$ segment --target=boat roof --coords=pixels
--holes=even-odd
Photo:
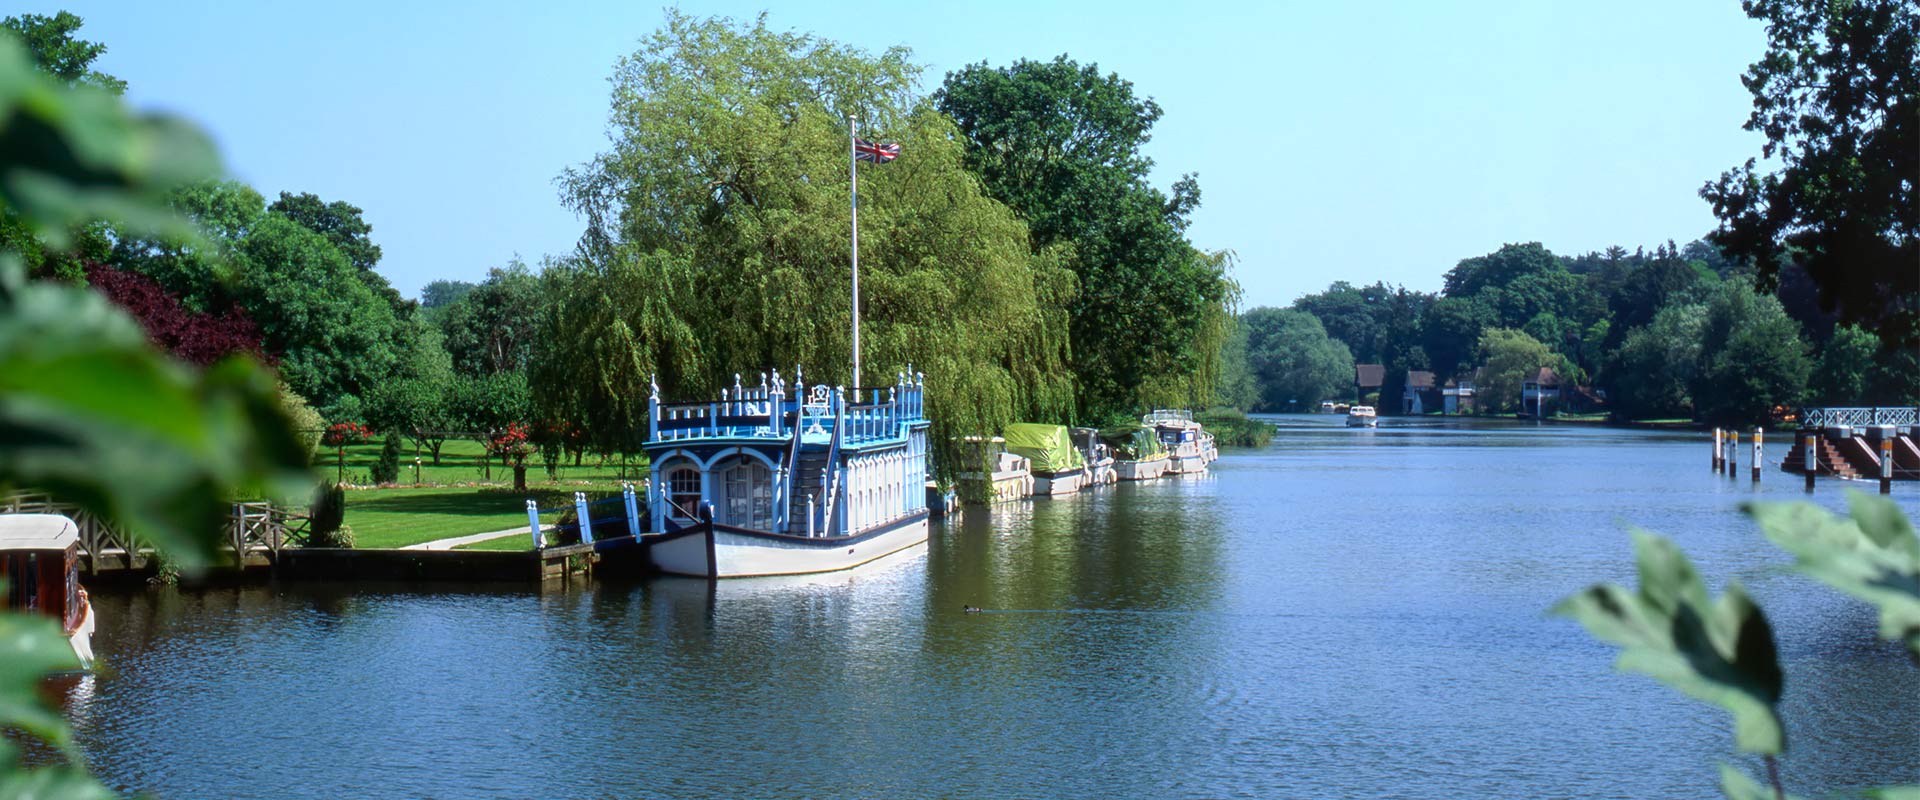
[[[62,550],[79,541],[77,525],[66,516],[54,514],[9,514],[0,516],[0,550]]]

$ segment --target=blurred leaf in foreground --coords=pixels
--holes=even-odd
[[[1598,585],[1557,603],[1553,612],[1576,619],[1597,637],[1622,647],[1616,668],[1644,673],[1693,697],[1719,705],[1734,714],[1737,745],[1742,751],[1772,755],[1784,750],[1784,733],[1776,706],[1782,693],[1783,679],[1769,622],[1738,583],[1730,583],[1718,602],[1712,602],[1692,564],[1669,540],[1640,530],[1633,533],[1641,587],[1636,591],[1612,584]]]
[[[1760,525],[1767,539],[1796,556],[1796,567],[1804,573],[1879,609],[1881,636],[1904,642],[1915,662],[1920,662],[1920,542],[1909,520],[1891,500],[1857,492],[1849,492],[1850,518],[1843,518],[1806,502],[1750,504],[1744,508]]]

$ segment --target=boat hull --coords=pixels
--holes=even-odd
[[[663,573],[712,578],[727,578],[820,573],[849,569],[927,541],[929,517],[923,512],[859,534],[843,537],[806,537],[766,533],[706,523],[664,535],[649,543],[649,556],[654,566]]]
[[[1084,470],[1050,474],[1035,472],[1033,476],[1033,494],[1037,496],[1057,496],[1077,493],[1085,486],[1087,477]]]
[[[1163,457],[1144,461],[1117,461],[1115,467],[1115,473],[1118,479],[1124,481],[1134,481],[1151,480],[1159,478],[1167,472],[1170,466],[1170,458]]]

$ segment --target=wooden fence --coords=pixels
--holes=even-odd
[[[59,502],[43,494],[21,493],[0,498],[0,513],[45,513],[66,515],[76,523],[88,573],[143,568],[154,556],[153,546],[137,534],[121,530],[75,505]],[[260,501],[234,503],[225,524],[220,549],[234,554],[234,565],[242,567],[262,560],[277,561],[283,548],[306,545],[312,520],[305,514]]]

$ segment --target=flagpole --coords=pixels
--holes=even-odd
[[[857,123],[853,115],[849,115],[850,194],[852,225],[852,379],[855,402],[858,402],[861,374],[860,316],[858,250],[857,158],[856,149]]]

